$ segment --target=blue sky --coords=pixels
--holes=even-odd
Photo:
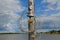
[[[58,7],[57,3],[54,3],[54,4],[50,2],[47,2],[50,0],[43,2],[45,0],[34,0],[36,1],[35,4],[35,14],[39,14],[37,15],[41,14],[40,15],[46,14],[48,16],[52,14],[55,14],[59,12],[60,10],[56,10],[57,6]],[[50,5],[51,9],[48,8]],[[54,2],[54,1],[53,0],[53,2]]]
[[[0,31],[3,32],[20,32],[21,31],[20,28],[20,22],[19,24],[20,20],[19,18],[22,16],[20,15],[24,15],[22,17],[23,20],[22,21],[22,29],[27,30],[27,24],[28,26],[27,21],[28,17],[26,16],[27,15],[28,9],[28,0],[0,0],[0,20],[1,18],[0,23]],[[34,13],[36,17],[36,25],[37,27],[35,28],[44,29],[60,29],[60,1],[59,3],[60,0],[34,0],[34,7],[35,13]],[[25,16],[25,12],[26,14]],[[40,21],[40,25],[39,23]]]

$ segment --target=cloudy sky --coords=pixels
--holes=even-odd
[[[40,22],[40,24],[37,24],[38,28],[41,29],[60,29],[60,1],[59,3],[60,0],[34,0],[36,1],[35,4],[35,14],[37,17],[36,16],[36,21],[40,21],[38,23]]]
[[[20,26],[18,19],[19,21],[20,16],[21,18],[20,14],[24,12],[24,10],[28,10],[27,9],[26,7],[22,5],[22,1],[20,0],[0,0],[0,32],[19,32],[20,31],[20,27],[19,24]]]
[[[26,29],[27,28],[27,23],[26,22],[28,22],[26,21],[27,20],[27,17],[26,16],[25,13],[27,13],[28,10],[28,0],[0,0],[0,32],[20,32],[21,30],[20,29],[21,27],[20,27],[21,26],[19,22],[20,22],[19,19],[21,18],[21,15],[23,15],[22,17],[23,17],[23,19],[22,22],[23,24],[22,24],[22,29]],[[35,27],[40,29],[60,29],[60,0],[34,0],[34,3],[35,3],[35,16],[36,16],[36,23],[38,24],[36,25],[37,27]],[[39,22],[40,22],[40,23]],[[38,23],[39,23],[39,24]]]

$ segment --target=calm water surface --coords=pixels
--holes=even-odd
[[[28,34],[0,34],[0,40],[28,40]],[[37,34],[36,36],[36,40],[60,40],[60,34]]]
[[[60,40],[60,34],[38,34],[37,36],[37,40]]]

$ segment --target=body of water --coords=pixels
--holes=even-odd
[[[28,40],[28,34],[0,34],[0,40]],[[36,36],[36,40],[60,40],[60,34],[37,34]]]
[[[60,40],[60,34],[38,34],[37,36],[37,40]]]

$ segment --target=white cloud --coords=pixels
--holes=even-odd
[[[48,2],[50,4],[46,7],[50,10],[60,10],[60,0],[43,0],[42,3],[46,2],[44,3]],[[55,4],[57,4],[57,7],[55,8],[52,6]],[[47,10],[47,9],[46,8],[46,10]]]
[[[36,25],[38,29],[40,28],[50,29],[48,28],[54,29],[60,29],[60,13],[56,14],[52,14],[51,16],[44,16],[42,17],[40,16],[36,18],[36,22],[37,24]],[[40,23],[39,24],[39,22],[40,22]],[[47,28],[46,28],[46,27],[47,27]]]
[[[55,10],[54,9],[52,6],[55,4],[57,4],[57,6],[56,10],[60,10],[60,0],[47,0],[48,4],[49,2],[50,4],[48,8]]]
[[[19,2],[18,0],[0,0],[0,10],[3,11],[4,9],[4,12],[14,11],[23,11],[24,10],[24,6],[23,8],[22,6]],[[5,11],[5,10],[6,10],[7,11]]]
[[[40,29],[36,31],[39,33],[40,32],[48,32],[52,30],[53,29]]]
[[[25,10],[25,6],[24,8],[19,1],[20,0],[0,0],[0,26],[4,26],[5,24],[5,28],[7,25],[10,29],[10,31],[12,27],[11,26],[15,27],[11,24],[9,23],[19,18],[19,15],[15,12],[19,12],[20,11],[21,12]],[[9,25],[8,26],[8,24],[9,24]]]
[[[40,20],[40,21],[47,21],[47,20],[59,21],[60,20],[60,13],[57,13],[57,14],[53,14],[49,16],[44,16],[44,15],[41,15],[41,16],[37,16],[37,20]],[[46,14],[45,15],[46,15]]]
[[[54,4],[58,1],[60,0],[45,0],[48,2],[52,4]]]

